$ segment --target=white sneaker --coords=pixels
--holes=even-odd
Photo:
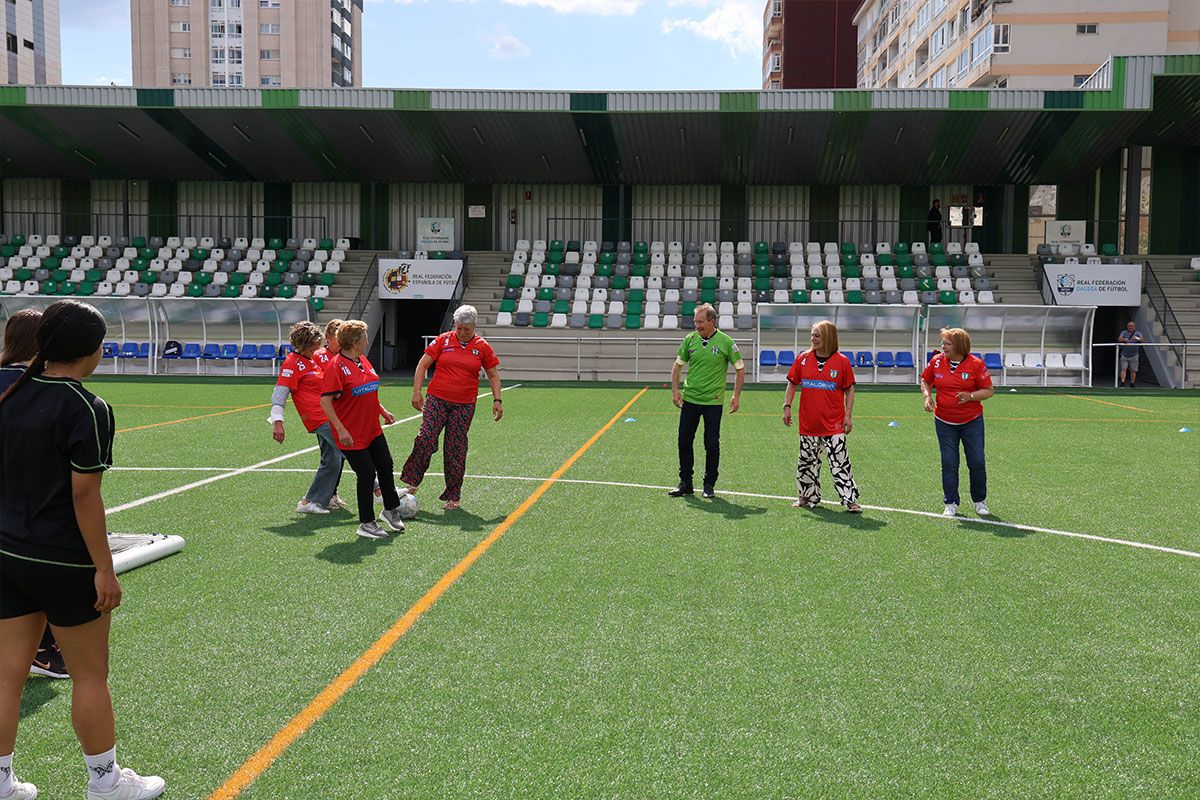
[[[385,523],[395,532],[405,532],[405,524],[400,515],[399,508],[395,509],[381,511],[381,516]]]
[[[979,501],[974,504],[975,510],[979,516],[986,516],[990,515],[990,511],[985,501]]]
[[[38,790],[34,784],[25,782],[17,781],[14,777],[13,791],[9,794],[3,796],[0,800],[36,800],[38,794]]]
[[[115,787],[110,792],[98,792],[89,788],[87,792],[87,800],[148,800],[159,797],[165,790],[165,781],[159,776],[140,776],[134,770],[127,768],[122,768],[120,776]]]
[[[948,517],[953,517],[957,516],[958,507],[957,504],[949,503],[944,506],[943,516]]]
[[[311,514],[326,514],[330,513],[329,509],[323,507],[307,499],[302,499],[298,504],[296,508],[296,513]]]
[[[339,495],[335,494],[331,496],[328,505],[328,509],[342,509],[347,508],[347,504]]]
[[[386,538],[388,534],[380,527],[376,521],[370,521],[372,522],[362,523],[357,528],[357,535],[364,538],[377,539],[381,539]]]

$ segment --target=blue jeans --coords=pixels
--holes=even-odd
[[[331,424],[326,422],[313,431],[318,439],[320,448],[320,462],[316,473],[306,495],[307,499],[327,508],[330,500],[335,493],[340,480],[344,458],[335,441]]]
[[[981,415],[973,421],[960,425],[951,425],[935,418],[935,426],[940,448],[944,502],[948,504],[958,504],[960,500],[959,491],[959,442],[965,454],[970,478],[970,492],[973,503],[986,500],[987,492],[984,450],[984,419]]]

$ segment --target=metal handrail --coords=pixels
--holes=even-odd
[[[1144,265],[1146,278],[1145,287],[1147,295],[1159,318],[1163,323],[1164,331],[1172,342],[1180,344],[1186,344],[1186,337],[1180,324],[1160,283],[1150,262],[1145,260]]]
[[[171,231],[170,235],[187,236],[238,237],[265,236],[266,228],[273,225],[283,227],[288,233],[280,238],[326,238],[330,235],[328,218],[323,215],[248,215],[244,213],[216,214],[198,214],[188,213],[165,215],[134,212],[121,201],[112,201],[113,209],[105,211],[69,212],[59,209],[5,210],[0,220],[0,229],[7,233],[40,234],[53,233],[74,234],[89,233],[131,237],[135,235],[160,235],[155,231]],[[306,235],[300,236],[293,234],[298,228]]]

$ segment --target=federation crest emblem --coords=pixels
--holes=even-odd
[[[410,278],[409,274],[411,265],[407,263],[402,263],[401,265],[387,269],[384,273],[383,280],[385,287],[390,291],[398,293],[404,290],[410,284]]]
[[[1058,275],[1056,279],[1056,290],[1060,296],[1069,296],[1075,289],[1076,279],[1074,274],[1064,273]]]
[[[830,371],[830,377],[836,379],[838,375],[838,370],[834,369]]]
[[[1070,236],[1072,232],[1072,226],[1069,224],[1062,224],[1059,229],[1059,234],[1062,236]]]

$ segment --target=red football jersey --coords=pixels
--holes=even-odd
[[[799,387],[799,409],[797,414],[799,433],[806,436],[829,436],[845,433],[845,391],[855,384],[853,367],[849,359],[839,351],[832,354],[821,367],[814,353],[810,350],[800,355],[789,370],[788,381]]]
[[[425,354],[433,360],[436,368],[428,389],[429,394],[449,402],[473,405],[476,401],[479,388],[479,373],[481,369],[486,370],[498,365],[499,361],[490,345],[481,337],[477,335],[464,345],[455,333],[451,331],[438,336],[425,350]]]
[[[339,353],[324,370],[323,395],[336,395],[333,401],[334,411],[354,440],[352,446],[345,446],[338,440],[338,447],[343,450],[363,450],[383,431],[380,421],[379,376],[364,355],[356,362]]]
[[[922,374],[922,380],[934,388],[936,393],[935,418],[953,424],[963,424],[971,421],[983,414],[983,406],[981,402],[958,403],[957,396],[959,392],[968,392],[993,386],[990,374],[984,362],[978,357],[968,354],[958,365],[956,370],[951,368],[950,362],[942,352],[936,352]]]
[[[320,404],[320,399],[324,384],[324,375],[321,366],[313,360],[292,352],[287,355],[283,361],[277,385],[286,387],[290,390],[293,403],[307,431],[311,432],[327,421]]]
[[[331,361],[332,361],[336,354],[331,352],[324,347],[319,347],[314,353],[312,357],[318,364],[323,367]]]

